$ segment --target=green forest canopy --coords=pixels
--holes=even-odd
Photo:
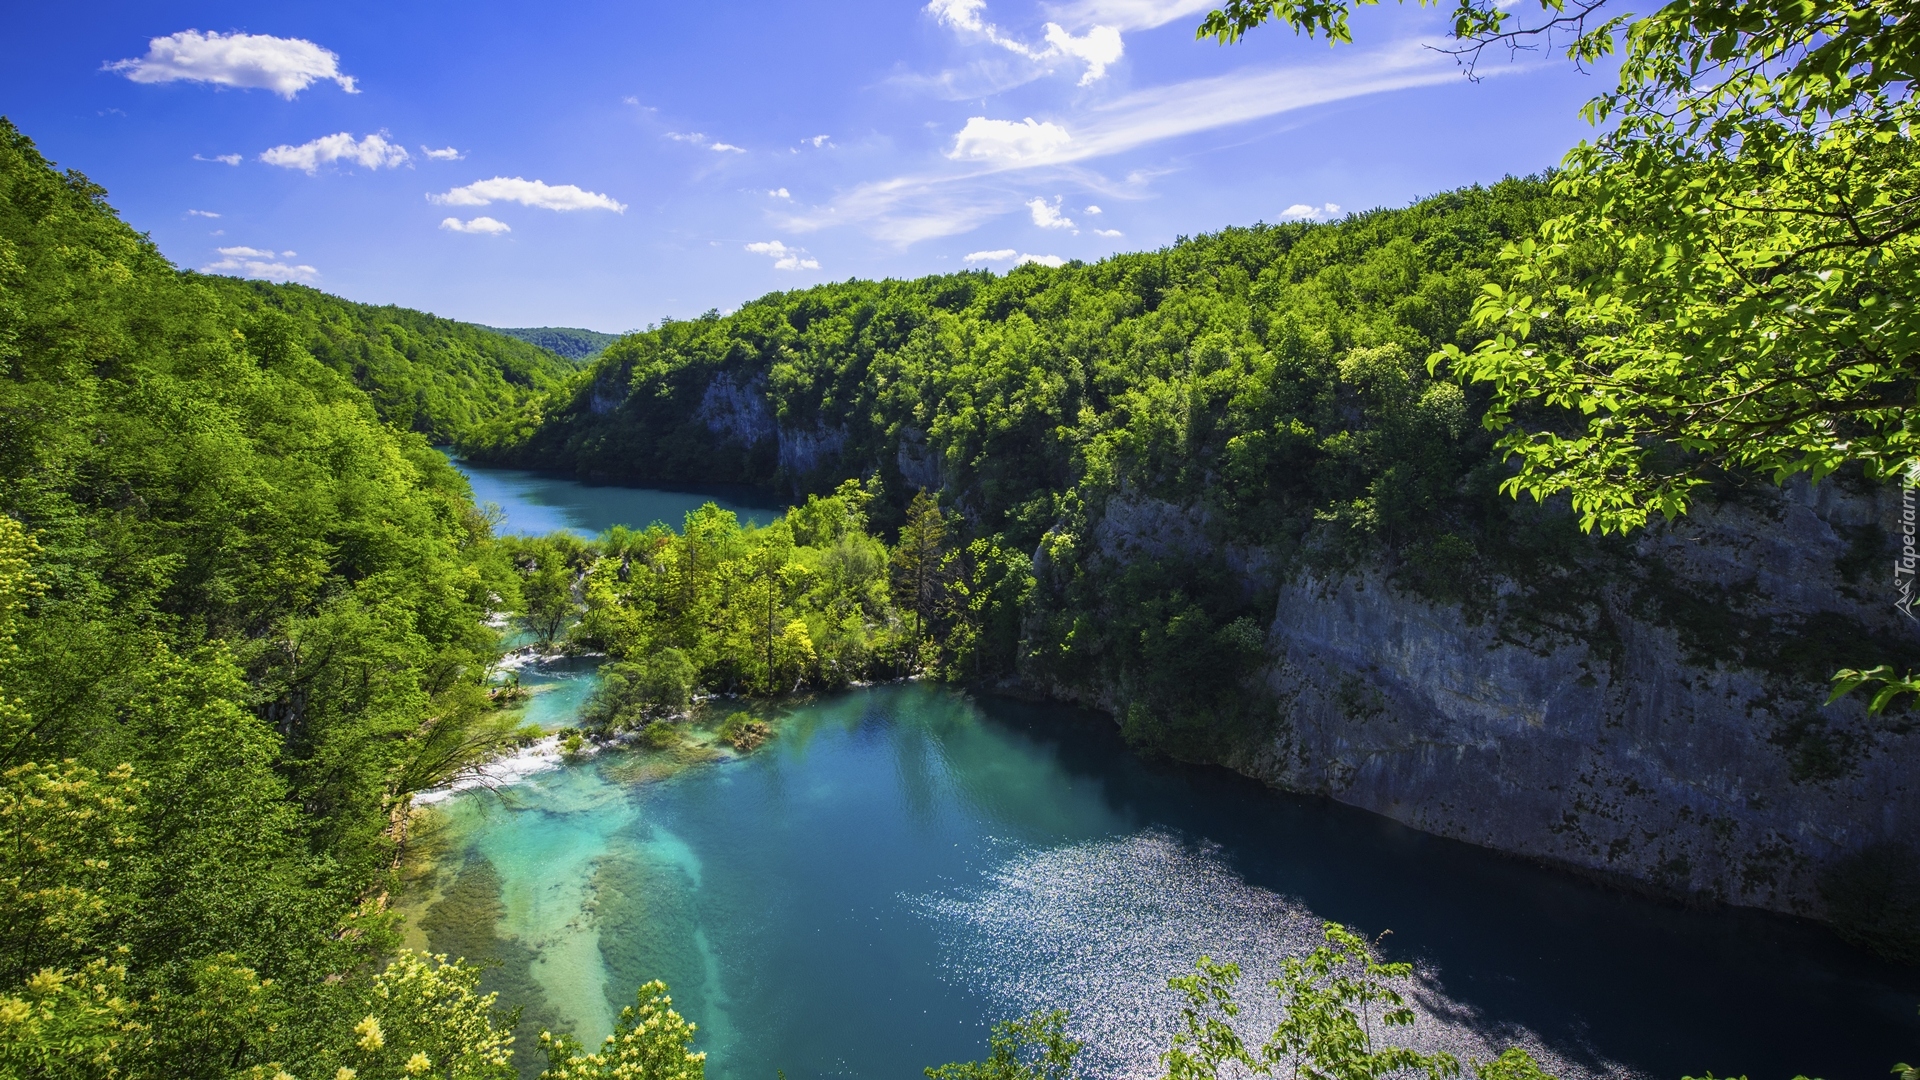
[[[302,349],[367,393],[381,419],[398,428],[421,433],[434,443],[447,443],[476,427],[518,412],[531,400],[564,386],[577,369],[571,359],[514,335],[394,306],[357,304],[305,286],[199,275],[199,280],[248,318],[265,321],[282,315]]]
[[[495,332],[530,343],[573,361],[588,361],[596,357],[609,345],[618,339],[620,335],[576,328],[554,327],[530,328],[488,328]]]

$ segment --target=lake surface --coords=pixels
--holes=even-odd
[[[1244,1029],[1263,1036],[1272,1016],[1258,989],[1285,958],[1310,948],[1326,918],[1379,934],[1388,957],[1417,963],[1418,1043],[1480,1058],[1507,1044],[1525,1045],[1562,1077],[1716,1075],[1874,1077],[1920,1052],[1920,978],[1867,959],[1813,924],[1741,911],[1696,911],[1644,900],[1318,799],[1279,794],[1220,770],[1144,762],[1128,752],[1101,716],[909,683],[788,704],[778,738],[750,757],[670,771],[623,752],[535,773],[508,787],[466,792],[443,802],[426,843],[436,854],[430,892],[413,906],[416,935],[436,950],[497,960],[487,984],[527,1010],[522,1032],[554,1025],[597,1041],[641,982],[660,977],[699,1031],[712,1078],[916,1077],[924,1066],[984,1056],[988,1026],[1038,1007],[1068,1007],[1091,1077],[1153,1077],[1177,1006],[1164,983],[1201,953],[1241,962]],[[594,684],[590,661],[526,670],[539,723],[561,724]],[[598,506],[623,489],[580,488]]]
[[[591,485],[549,474],[524,470],[484,467],[453,459],[453,465],[469,479],[477,505],[496,504],[506,517],[496,530],[497,534],[540,535],[565,530],[592,537],[617,524],[640,529],[658,521],[678,529],[689,512],[710,501],[737,514],[742,522],[767,523],[784,512],[787,504],[769,491],[738,485],[718,485],[665,489]]]

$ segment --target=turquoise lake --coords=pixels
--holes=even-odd
[[[989,1025],[1039,1007],[1069,1008],[1089,1077],[1153,1077],[1177,1006],[1164,983],[1203,953],[1242,964],[1246,1031],[1272,1018],[1259,990],[1285,957],[1308,949],[1328,918],[1384,938],[1385,954],[1416,963],[1417,1043],[1476,1057],[1518,1042],[1562,1076],[1884,1077],[1891,1063],[1920,1056],[1920,979],[1849,949],[1817,925],[1750,912],[1693,910],[1643,899],[1322,800],[1277,793],[1221,770],[1145,761],[1127,751],[1105,716],[906,683],[785,702],[778,738],[747,757],[665,771],[636,754],[610,753],[441,801],[428,837],[435,872],[412,914],[431,948],[494,960],[487,984],[528,1009],[522,1031],[560,1025],[597,1041],[641,982],[660,977],[699,1032],[715,1080],[833,1077],[914,1079],[928,1065],[984,1056]],[[542,481],[532,509],[501,501],[510,524],[552,511],[568,522],[640,520],[673,494]],[[594,685],[591,661],[527,667],[536,721],[560,726]],[[467,468],[479,488],[513,479]]]

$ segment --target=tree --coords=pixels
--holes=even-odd
[[[1472,322],[1486,337],[1470,350],[1448,343],[1428,361],[1493,391],[1485,425],[1506,432],[1498,445],[1521,466],[1503,485],[1509,494],[1568,495],[1584,529],[1621,532],[1686,512],[1698,489],[1728,469],[1761,472],[1780,482],[1802,473],[1814,481],[1850,465],[1871,478],[1912,477],[1920,463],[1920,311],[1920,161],[1912,83],[1920,71],[1920,43],[1908,5],[1883,0],[1674,0],[1650,15],[1602,17],[1605,0],[1541,0],[1541,17],[1527,23],[1488,0],[1459,0],[1453,25],[1459,53],[1472,59],[1488,44],[1559,36],[1576,62],[1594,61],[1625,43],[1618,85],[1587,105],[1588,119],[1612,128],[1568,153],[1555,187],[1575,208],[1505,252],[1512,280],[1484,286]],[[1345,0],[1233,0],[1206,18],[1198,33],[1227,43],[1270,19],[1349,41]],[[1838,696],[1860,685],[1884,683],[1875,711],[1920,684],[1884,667],[1836,674]]]
[[[995,1024],[989,1036],[989,1057],[983,1061],[948,1064],[923,1070],[928,1080],[1076,1080],[1078,1073],[1074,1062],[1084,1045],[1066,1034],[1067,1012],[1056,1009],[1048,1011],[1036,1011],[1022,1018]]]
[[[524,617],[528,626],[542,645],[550,645],[560,634],[577,610],[572,595],[573,573],[555,553],[543,552],[523,583]]]
[[[897,602],[914,613],[913,639],[917,647],[924,634],[926,622],[934,615],[944,568],[943,559],[949,522],[939,505],[938,496],[921,488],[909,505],[905,524],[901,528],[893,559]]]
[[[636,661],[618,661],[605,665],[601,670],[602,681],[583,711],[583,721],[605,730],[639,729],[654,721],[684,714],[691,706],[698,673],[691,660],[678,648],[664,647]]]

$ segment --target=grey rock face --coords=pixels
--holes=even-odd
[[[1284,586],[1268,639],[1274,659],[1265,682],[1285,717],[1277,736],[1234,763],[1242,770],[1286,789],[1323,793],[1430,832],[1741,905],[1819,915],[1818,874],[1833,859],[1879,841],[1920,839],[1920,737],[1900,723],[1868,716],[1857,699],[1823,707],[1826,682],[1735,661],[1707,661],[1681,628],[1651,612],[1632,579],[1604,588],[1583,632],[1514,638],[1496,617],[1474,623],[1457,607],[1436,605],[1393,588],[1378,569],[1330,581],[1304,575]],[[1723,630],[1735,638],[1756,628],[1854,625],[1883,635],[1914,633],[1892,606],[1891,564],[1852,587],[1835,567],[1853,548],[1845,533],[1898,513],[1897,496],[1842,497],[1830,484],[1816,491],[1802,485],[1743,506],[1706,507],[1690,518],[1648,530],[1637,545],[1638,570],[1659,574],[1668,590],[1729,605]]]
[[[778,458],[781,469],[790,476],[799,477],[812,473],[837,462],[840,458],[848,437],[844,428],[807,427],[793,428],[782,425],[777,428]]]
[[[896,464],[909,489],[941,490],[945,484],[939,456],[928,444],[925,433],[904,425],[899,431]]]
[[[704,393],[696,415],[717,438],[748,448],[777,435],[777,425],[767,398],[764,376],[757,376],[745,384],[738,383],[722,372],[714,376]]]

